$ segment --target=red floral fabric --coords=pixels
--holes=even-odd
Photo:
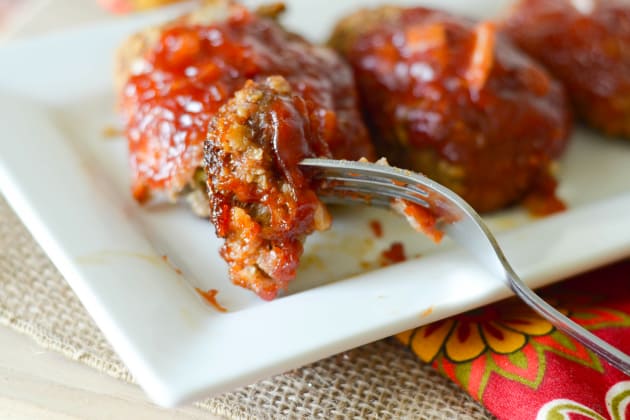
[[[547,419],[551,420],[574,419],[630,419],[630,378],[611,366],[575,340],[559,331],[513,297],[505,301],[399,334],[396,338],[406,345],[422,360],[432,364],[435,368],[465,389],[499,419]],[[630,259],[574,278],[541,290],[540,295],[575,321],[625,352],[630,354]]]

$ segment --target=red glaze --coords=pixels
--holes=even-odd
[[[407,259],[405,254],[404,245],[400,242],[393,242],[389,249],[383,250],[381,254],[384,260],[382,265],[388,265],[397,263],[405,261]]]
[[[559,0],[521,0],[514,6],[505,22],[505,29],[518,45],[541,62],[564,83],[580,117],[609,135],[620,135],[630,138],[630,3],[623,0],[595,0],[581,1]]]
[[[554,194],[558,183],[553,178],[549,177],[545,177],[540,179],[539,183],[533,191],[524,198],[523,205],[532,217],[544,217],[567,210],[567,205]]]
[[[369,24],[352,26],[352,16],[341,22],[331,42],[344,52],[354,69],[365,113],[380,152],[393,164],[422,172],[456,191],[480,211],[490,211],[510,204],[522,198],[548,170],[550,161],[559,155],[567,142],[571,125],[567,102],[561,85],[549,77],[545,70],[519,51],[498,33],[491,22],[477,23],[443,12],[422,8],[401,9],[386,7],[377,10],[358,12]]]
[[[283,75],[294,90],[316,105],[318,130],[334,132],[328,138],[330,150],[336,158],[357,159],[361,157],[374,158],[373,150],[357,109],[357,100],[351,72],[338,56],[324,48],[312,46],[301,38],[287,32],[271,19],[260,17],[237,5],[232,5],[230,15],[226,20],[209,25],[179,25],[170,27],[162,32],[158,44],[144,57],[148,68],[142,73],[130,77],[122,93],[121,106],[126,116],[131,165],[134,179],[132,189],[135,197],[140,201],[148,199],[152,190],[164,190],[172,196],[184,188],[192,179],[202,160],[202,147],[210,119],[235,91],[241,88],[248,79],[261,80],[270,75]]]

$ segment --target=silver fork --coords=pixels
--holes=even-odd
[[[379,164],[325,159],[305,159],[299,164],[302,168],[310,172],[314,178],[320,180],[317,193],[324,201],[341,204],[358,203],[385,207],[389,208],[393,199],[400,199],[423,206],[438,218],[438,228],[470,252],[495,276],[499,278],[526,304],[560,330],[571,336],[593,351],[625,374],[630,376],[630,356],[591,333],[565,316],[548,304],[530,289],[517,275],[505,257],[495,238],[477,212],[454,192],[422,175],[413,172]]]

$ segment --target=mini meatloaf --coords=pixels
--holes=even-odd
[[[520,47],[539,60],[565,84],[579,117],[609,135],[630,137],[630,2],[618,0],[520,0],[511,10],[505,24],[505,30]]]
[[[207,4],[197,11],[165,25],[132,36],[120,49],[117,61],[116,78],[120,93],[120,107],[125,118],[133,179],[132,190],[137,201],[146,201],[153,192],[161,191],[174,200],[185,188],[201,186],[195,181],[204,178],[200,169],[203,157],[203,144],[210,119],[226,101],[250,79],[262,80],[271,75],[283,75],[295,91],[313,104],[320,130],[331,132],[327,139],[331,153],[335,158],[356,159],[363,157],[374,159],[372,146],[361,119],[351,68],[331,49],[310,44],[302,38],[286,31],[273,19],[263,14],[250,12],[245,7],[226,0],[217,0]],[[266,13],[275,13],[276,8],[263,8]]]
[[[265,300],[272,300],[295,276],[305,237],[314,231],[327,229],[332,221],[326,208],[318,199],[311,182],[297,164],[306,157],[332,157],[330,146],[337,133],[335,127],[321,124],[322,109],[293,88],[283,77],[275,76],[260,82],[248,81],[214,116],[209,126],[205,150],[205,159],[208,193],[211,205],[211,218],[219,237],[226,238],[220,254],[228,262],[230,278],[235,284],[252,290]],[[327,110],[333,121],[335,117],[334,111]]]
[[[344,55],[353,67],[366,121],[370,127],[379,153],[387,157],[393,165],[419,171],[454,190],[479,211],[492,211],[518,201],[542,184],[549,185],[551,163],[563,150],[570,134],[571,118],[563,88],[542,68],[520,52],[497,32],[493,24],[488,22],[478,23],[442,12],[423,8],[405,9],[387,6],[372,10],[362,10],[342,20],[335,29],[330,44]]]

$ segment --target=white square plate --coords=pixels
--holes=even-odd
[[[169,406],[231,389],[368,342],[503,298],[509,294],[500,281],[487,275],[469,256],[447,243],[437,247],[410,230],[403,221],[382,211],[369,209],[341,209],[336,211],[333,231],[309,238],[300,274],[289,294],[272,302],[262,302],[250,292],[231,285],[217,250],[220,245],[209,222],[195,218],[184,206],[155,206],[142,209],[130,198],[125,140],[104,138],[103,129],[116,121],[111,79],[113,51],[125,36],[151,22],[163,20],[176,12],[168,10],[9,45],[0,50],[0,189],[60,270],[136,378],[154,401]],[[490,221],[514,266],[531,286],[540,286],[630,254],[630,193],[628,177],[630,142],[607,140],[587,131],[578,130],[560,168],[560,195],[570,204],[570,211],[535,222],[516,210],[495,215]],[[287,23],[313,39],[324,40],[336,18],[362,3],[358,1],[290,2]],[[412,260],[361,275],[365,262],[375,262],[380,252],[395,240],[403,241]],[[506,1],[433,1],[442,7],[478,16],[494,15]],[[221,314],[202,301],[192,287],[219,289],[218,301],[230,310]],[[386,235],[381,239],[374,238],[367,225],[374,217],[382,221]]]

